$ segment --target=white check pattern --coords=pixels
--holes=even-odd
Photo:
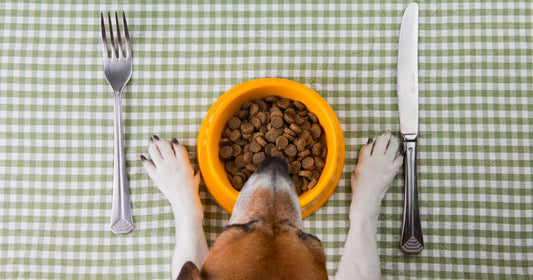
[[[316,90],[330,103],[340,120],[346,141],[347,157],[343,175],[336,192],[322,209],[304,221],[304,226],[323,240],[330,276],[335,274],[347,233],[350,190],[349,175],[357,161],[357,152],[367,139],[388,130],[398,131],[396,80],[397,43],[401,17],[408,2],[350,3],[289,3],[274,1],[251,3],[177,3],[145,4],[141,0],[122,5],[73,1],[35,3],[3,1],[0,5],[0,144],[0,279],[58,279],[89,278],[168,279],[174,228],[171,208],[143,170],[138,156],[146,151],[147,139],[155,133],[163,138],[178,138],[187,145],[194,165],[197,130],[210,105],[225,91],[242,82],[256,78],[277,77],[298,81]],[[527,1],[455,3],[420,3],[419,61],[420,103],[419,200],[426,247],[419,256],[403,256],[398,247],[403,207],[403,177],[399,174],[383,203],[378,232],[383,279],[529,279],[533,273],[533,187],[532,183],[533,95],[533,4]],[[133,75],[123,98],[126,155],[135,227],[130,235],[115,236],[109,230],[112,184],[112,91],[104,79],[99,36],[99,11],[125,10],[133,46]],[[210,245],[229,218],[201,186],[201,195],[205,208],[205,229]]]

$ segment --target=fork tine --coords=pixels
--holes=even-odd
[[[115,18],[117,33],[118,48],[119,50],[117,54],[121,56],[119,57],[125,57],[122,42],[121,37],[120,26],[117,13],[115,10]]]
[[[104,20],[103,12],[101,12],[101,35],[103,51],[103,55],[104,59],[107,59],[108,57],[108,53],[107,42],[105,25]]]
[[[110,14],[108,11],[108,19],[110,31],[110,38],[111,42],[112,56],[114,58],[118,58],[118,56],[116,52],[116,47],[114,39],[113,30],[112,26],[113,24],[111,20]]]
[[[132,55],[132,50],[131,45],[128,28],[125,15],[125,14],[124,10],[122,13],[124,26],[125,36],[127,52],[127,57],[131,57]]]

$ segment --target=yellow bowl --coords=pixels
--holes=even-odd
[[[299,101],[306,105],[308,110],[316,114],[324,131],[327,153],[325,165],[317,184],[310,190],[306,191],[299,196],[300,207],[304,218],[312,214],[324,204],[335,190],[343,169],[345,152],[344,139],[341,127],[335,114],[327,102],[317,93],[303,84],[283,79],[271,78],[264,78],[245,82],[234,87],[219,97],[209,110],[201,125],[198,138],[197,149],[198,163],[207,189],[221,207],[231,214],[239,193],[232,186],[227,177],[224,164],[219,157],[219,142],[226,123],[245,102],[273,95]]]

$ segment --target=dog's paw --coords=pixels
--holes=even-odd
[[[363,198],[381,201],[391,184],[393,179],[400,170],[403,163],[403,157],[398,151],[400,144],[400,140],[389,131],[374,140],[370,139],[368,143],[360,150],[358,163],[351,176],[351,184],[354,194]]]
[[[200,178],[199,172],[195,174],[189,161],[187,149],[175,139],[171,141],[163,140],[156,136],[150,138],[148,150],[150,158],[141,155],[141,159],[145,168],[150,176],[157,186],[165,196],[172,204],[176,203],[187,203],[188,200],[198,197],[198,190]]]

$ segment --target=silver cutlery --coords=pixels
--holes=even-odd
[[[104,68],[105,78],[111,86],[114,92],[114,162],[112,212],[111,219],[111,231],[116,234],[123,234],[131,232],[134,227],[132,216],[129,194],[124,152],[123,128],[122,121],[121,97],[124,88],[132,76],[132,49],[125,15],[122,11],[122,17],[124,28],[125,47],[123,44],[120,29],[119,17],[115,11],[115,22],[117,34],[117,46],[113,33],[113,26],[112,17],[108,11],[107,16],[111,45],[107,44],[106,29],[105,22],[103,13],[101,13],[101,36],[103,48]]]
[[[407,254],[416,254],[423,250],[424,246],[420,218],[418,202],[416,157],[417,153],[418,125],[418,24],[418,4],[412,3],[406,9],[403,16],[400,29],[397,74],[397,86],[400,127],[403,142],[404,152],[405,190],[403,224],[400,244],[400,248]]]

